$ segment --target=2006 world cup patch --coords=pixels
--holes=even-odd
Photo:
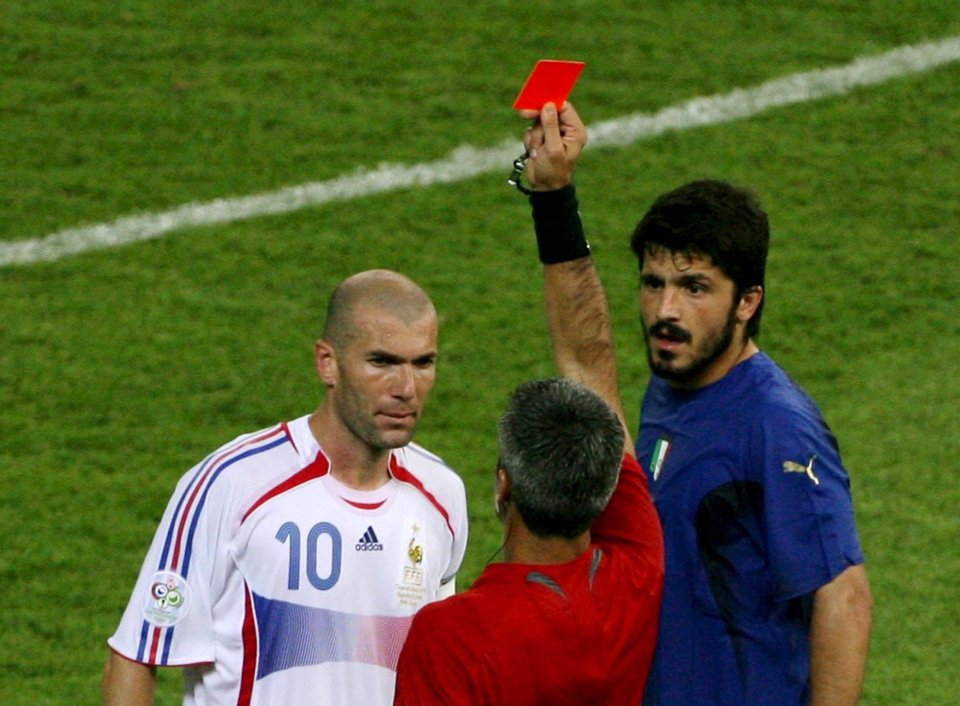
[[[168,571],[158,572],[151,578],[143,604],[143,614],[146,621],[160,627],[167,627],[177,624],[185,618],[190,608],[190,589],[185,579],[177,573]]]

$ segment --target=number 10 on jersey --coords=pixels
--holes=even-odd
[[[323,591],[331,589],[339,580],[341,568],[342,548],[342,540],[338,529],[330,523],[322,522],[314,525],[307,534],[305,552],[302,552],[302,540],[300,527],[292,522],[286,522],[280,528],[276,536],[277,541],[289,545],[288,588],[292,590],[299,590],[301,573],[301,555],[306,554],[306,578],[315,589]],[[324,557],[329,556],[329,567],[323,566],[327,576],[321,576],[318,567],[318,556],[322,548]]]

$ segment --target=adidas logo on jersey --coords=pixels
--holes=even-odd
[[[358,541],[354,548],[358,551],[383,551],[383,546],[380,542],[372,526],[369,526],[365,533],[363,535]]]

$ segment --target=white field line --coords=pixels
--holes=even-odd
[[[219,199],[203,203],[189,203],[165,212],[123,217],[108,223],[67,229],[43,237],[0,244],[0,267],[57,260],[71,255],[159,237],[182,228],[237,221],[272,214],[285,213],[330,202],[343,201],[404,188],[459,182],[487,172],[502,171],[505,178],[521,144],[518,136],[486,149],[463,145],[437,161],[412,165],[384,164],[326,181],[309,183],[251,196]],[[960,60],[960,36],[938,41],[901,47],[877,56],[860,58],[841,66],[795,74],[721,95],[696,98],[651,114],[636,114],[589,125],[591,146],[623,146],[668,132],[722,123],[750,117],[772,108],[845,94],[858,87],[879,84],[891,79],[917,73]]]

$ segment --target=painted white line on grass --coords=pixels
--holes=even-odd
[[[440,160],[413,165],[387,164],[321,182],[315,182],[246,197],[220,199],[203,203],[190,203],[165,212],[119,218],[112,222],[63,230],[44,237],[0,244],[0,267],[61,259],[74,254],[156,238],[185,227],[232,222],[272,214],[279,214],[336,201],[343,201],[404,188],[458,182],[490,171],[507,171],[521,144],[518,136],[491,148],[459,147]],[[902,47],[874,57],[860,58],[842,66],[796,74],[720,95],[696,98],[651,114],[636,114],[589,125],[592,147],[625,146],[663,133],[728,122],[753,116],[769,109],[845,94],[857,87],[875,85],[897,77],[917,73],[960,60],[960,36],[939,41]]]

